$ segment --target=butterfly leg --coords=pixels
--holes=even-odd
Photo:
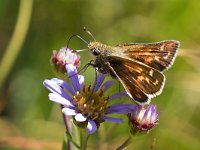
[[[77,74],[72,74],[74,75],[69,76],[69,78],[73,77],[73,76],[78,74],[83,73],[86,71],[89,66],[93,66],[93,63],[91,63],[95,60],[91,60],[90,62],[85,65],[79,70]]]

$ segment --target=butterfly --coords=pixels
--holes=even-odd
[[[104,74],[109,74],[114,78],[118,79],[123,86],[130,98],[131,98],[137,103],[141,105],[148,104],[152,98],[158,95],[162,92],[165,82],[165,77],[163,73],[166,70],[171,67],[176,57],[178,48],[179,48],[180,42],[175,40],[166,40],[161,42],[151,43],[136,43],[120,44],[116,46],[112,46],[106,45],[100,42],[94,41],[89,43],[88,46],[89,49],[95,57],[94,61],[92,65],[100,72]]]
[[[88,48],[92,53],[95,59],[87,64],[97,68],[95,69],[104,74],[108,74],[112,77],[120,81],[120,82],[126,91],[129,97],[134,100],[137,104],[142,105],[149,104],[151,99],[161,93],[164,87],[165,81],[165,76],[163,72],[168,69],[172,66],[176,57],[180,43],[179,41],[175,40],[168,40],[152,43],[134,43],[120,44],[115,46],[111,46],[104,44],[100,42],[97,42],[93,35],[85,27],[84,30],[95,40],[88,43],[83,39],[79,36],[76,36],[88,44]]]

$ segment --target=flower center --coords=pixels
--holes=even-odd
[[[96,120],[100,119],[100,116],[104,114],[107,108],[108,101],[109,97],[105,97],[102,88],[95,92],[92,90],[91,85],[88,86],[84,85],[81,91],[76,93],[76,94],[73,98],[74,105],[76,106],[76,110],[81,113],[88,117],[88,118],[92,120]]]

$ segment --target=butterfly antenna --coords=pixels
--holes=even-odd
[[[78,38],[88,45],[89,43],[84,39],[80,36],[78,35],[75,36]]]
[[[80,36],[78,35],[72,35],[69,39],[67,43],[67,48],[69,45],[70,41],[73,37],[77,37],[78,38],[88,45],[89,43]]]
[[[96,40],[90,31],[85,28],[87,27],[85,27],[82,29],[94,39],[95,42]]]
[[[67,43],[67,47],[68,47],[71,39],[77,35],[72,35],[69,39]]]

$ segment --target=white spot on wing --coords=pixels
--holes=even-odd
[[[151,69],[149,73],[150,76],[153,76],[154,71]]]

